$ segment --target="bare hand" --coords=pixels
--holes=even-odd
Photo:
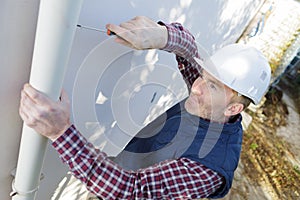
[[[129,21],[123,23],[118,26],[113,24],[106,24],[106,28],[116,33],[117,37],[115,41],[119,43],[132,48],[141,50],[144,49],[158,49],[162,48],[167,44],[168,36],[168,32],[166,27],[160,25],[148,18],[143,16],[138,16]]]
[[[23,89],[21,93],[21,98],[19,112],[21,117],[28,126],[32,128],[37,132],[45,136],[54,141],[57,138],[64,133],[64,131],[71,126],[70,117],[70,103],[67,95],[64,90],[62,92],[60,100],[56,102],[52,100],[43,93],[38,91],[28,84],[25,84]]]

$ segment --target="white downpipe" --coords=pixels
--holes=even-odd
[[[66,69],[71,47],[83,0],[41,0],[40,4],[36,35],[30,78],[30,83],[37,89],[43,92],[56,101],[60,94]],[[35,131],[24,124],[23,127],[19,154],[16,177],[12,185],[13,189],[12,196],[13,194],[12,200],[34,200],[38,189],[40,176],[48,139],[36,133]]]

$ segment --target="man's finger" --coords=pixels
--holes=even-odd
[[[127,31],[127,29],[125,29],[117,25],[113,24],[107,24],[106,27],[107,29],[117,34],[118,35]]]
[[[119,37],[116,37],[115,39],[115,43],[116,42],[122,45],[126,46],[130,48],[134,48],[134,46],[130,43],[123,39]]]
[[[36,117],[33,117],[37,115],[36,107],[35,107],[36,105],[34,101],[32,101],[32,99],[28,97],[26,93],[23,90],[21,94],[21,99],[20,104],[19,113],[24,122],[28,125],[33,125],[35,121]]]
[[[28,115],[23,111],[23,106],[20,106],[19,109],[19,114],[23,121],[27,120],[28,119]]]
[[[60,101],[64,103],[69,103],[69,98],[67,92],[63,89],[62,89],[60,97]]]
[[[26,113],[28,114],[26,115],[32,115],[36,116],[38,112],[38,110],[40,107],[33,99],[29,97],[25,91],[22,91],[21,95],[21,99],[20,106],[21,107],[23,112]]]
[[[133,42],[135,38],[133,33],[131,32],[135,29],[127,29],[120,26],[119,26],[112,24],[107,24],[106,27],[108,29],[115,33],[116,33],[116,35],[125,41],[129,42],[127,43],[131,43]],[[128,46],[127,44],[126,46]]]
[[[39,91],[34,88],[29,84],[25,84],[23,90],[24,92],[28,97],[29,98],[34,102],[37,104],[44,104],[49,102],[50,100],[45,94]]]

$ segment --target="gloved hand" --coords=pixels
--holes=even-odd
[[[109,24],[106,25],[106,28],[114,32],[119,37],[116,37],[115,41],[126,46],[136,49],[140,50],[147,49],[160,49],[164,47],[167,43],[168,37],[168,32],[166,27],[160,25],[148,18],[143,16],[138,16],[130,20],[119,25]]]

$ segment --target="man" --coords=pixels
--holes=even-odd
[[[119,155],[113,161],[107,158],[106,154],[95,148],[84,138],[70,121],[69,99],[63,91],[59,102],[53,101],[26,83],[21,95],[20,115],[26,124],[53,141],[52,145],[56,149],[64,163],[68,165],[73,174],[84,183],[91,192],[103,199],[177,199],[220,198],[227,194],[231,186],[234,172],[238,163],[242,140],[241,113],[251,102],[258,103],[267,89],[270,81],[270,68],[267,61],[258,50],[242,45],[230,45],[221,49],[208,59],[198,55],[197,46],[192,35],[178,23],[166,24],[159,22],[158,24],[145,17],[137,17],[120,25],[107,24],[107,28],[117,34],[116,42],[138,49],[148,49],[155,48],[175,53],[179,68],[188,86],[190,93],[189,97],[183,101],[175,105],[139,132]]]

